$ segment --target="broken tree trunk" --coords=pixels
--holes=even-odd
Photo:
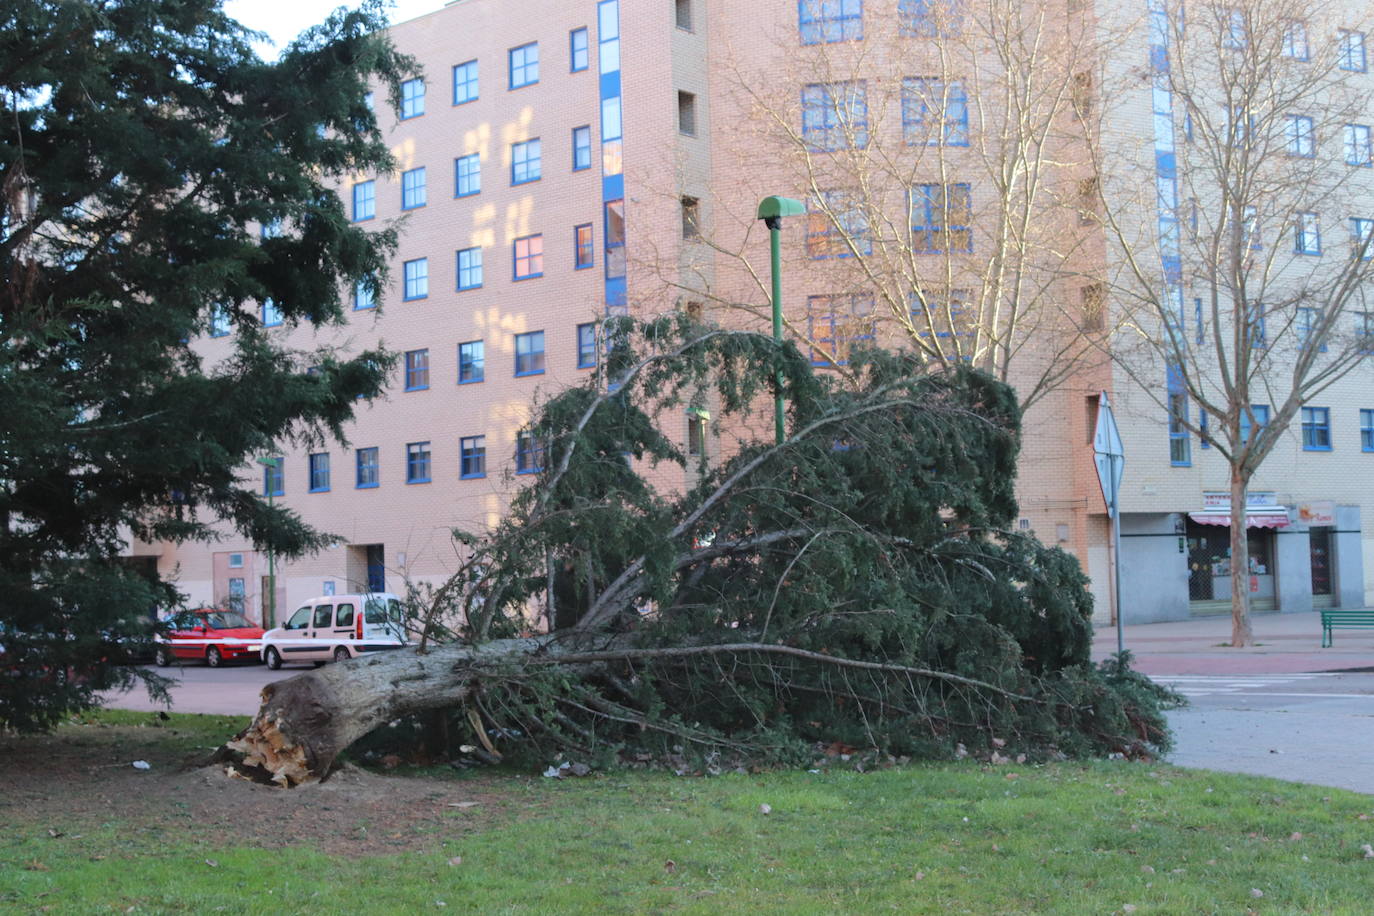
[[[932,669],[834,656],[785,645],[757,642],[641,647],[630,634],[589,639],[584,635],[564,632],[550,636],[492,641],[479,646],[453,645],[429,649],[428,653],[407,649],[333,665],[265,686],[262,705],[253,723],[216,753],[215,762],[230,762],[232,773],[289,787],[324,778],[341,752],[373,729],[396,718],[470,703],[484,678],[495,676],[508,682],[555,665],[564,670],[585,673],[604,666],[656,662],[682,662],[714,656],[787,660],[834,670],[864,671],[905,680],[927,679],[971,689],[1002,700],[1041,703],[1045,700],[1015,693],[986,682]],[[637,710],[605,702],[599,711],[607,718],[647,728],[667,730],[693,741],[690,729],[652,722]],[[478,740],[487,745],[483,721],[472,713]]]
[[[517,639],[492,642],[481,647],[451,646],[432,648],[423,655],[413,648],[366,656],[345,663],[335,664],[264,686],[261,707],[252,723],[216,753],[216,761],[228,761],[239,774],[289,787],[323,778],[346,747],[384,723],[405,715],[461,705],[469,696],[484,664],[496,659],[521,657],[537,650],[546,640]]]

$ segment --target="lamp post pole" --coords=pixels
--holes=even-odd
[[[270,629],[275,625],[275,592],[276,588],[275,577],[275,558],[273,545],[269,542],[267,550],[268,564],[268,599],[263,620],[263,630]],[[274,506],[275,482],[270,475],[265,478],[265,488],[269,510]],[[256,460],[266,468],[275,470],[280,468],[282,459],[261,457]]]
[[[757,217],[765,222],[770,238],[770,254],[772,313],[772,333],[775,341],[782,342],[782,319],[781,298],[782,294],[780,244],[781,221],[784,216],[797,215],[805,212],[804,206],[798,201],[789,198],[770,196],[761,201],[758,207]],[[782,374],[780,370],[775,377],[776,396],[774,406],[776,443],[781,444],[785,437],[784,408],[782,392],[783,384]]]

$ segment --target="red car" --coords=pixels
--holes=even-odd
[[[261,640],[265,630],[252,624],[238,612],[204,608],[179,612],[170,619],[170,633],[157,639],[156,662],[159,666],[169,666],[173,660],[204,660],[209,667],[218,667],[225,662],[241,660],[260,661]]]

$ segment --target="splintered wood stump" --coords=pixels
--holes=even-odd
[[[214,761],[229,762],[231,774],[290,787],[325,778],[338,757],[351,744],[379,726],[403,716],[462,704],[470,695],[485,663],[503,659],[517,660],[537,650],[544,640],[525,639],[496,641],[479,647],[449,646],[433,648],[421,655],[415,648],[390,651],[316,669],[263,687],[261,708],[251,724],[216,753]]]

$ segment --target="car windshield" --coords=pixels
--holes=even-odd
[[[217,611],[205,615],[207,626],[214,629],[224,629],[249,628],[253,626],[250,622],[239,613],[231,611]]]
[[[400,601],[393,599],[368,599],[365,608],[365,622],[373,624],[382,624],[390,622],[399,622],[402,618]]]

